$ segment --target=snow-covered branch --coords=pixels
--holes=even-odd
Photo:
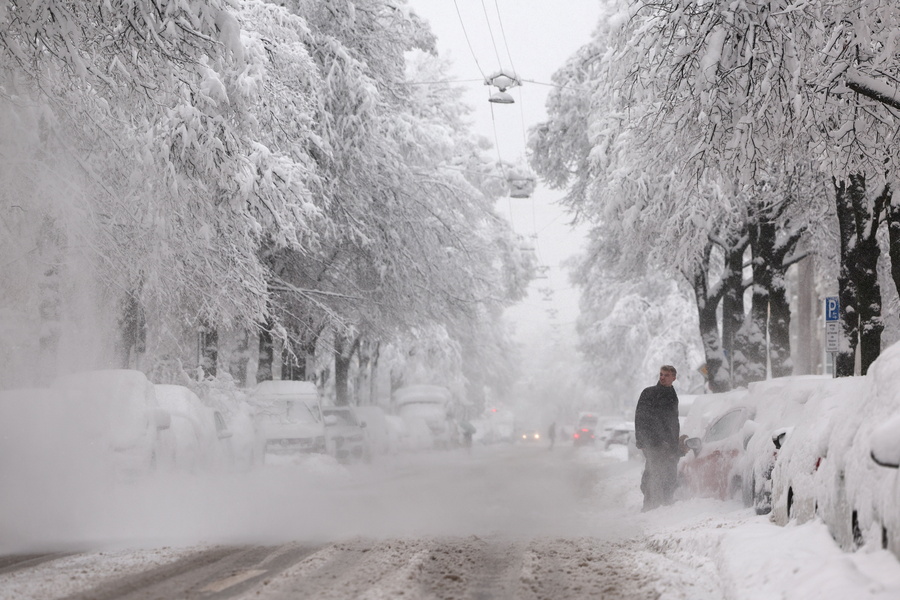
[[[886,82],[864,74],[855,69],[849,69],[846,74],[846,83],[847,87],[860,94],[875,100],[893,108],[900,110],[900,89]]]

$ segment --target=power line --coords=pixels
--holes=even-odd
[[[518,73],[513,60],[509,46],[501,13],[499,6],[498,0],[494,0],[495,8],[503,41],[511,68],[516,79],[522,81],[518,79]],[[523,101],[523,95],[520,88],[518,95],[519,97],[519,108],[523,138],[523,149],[527,147],[527,140]]]
[[[439,84],[451,84],[464,83],[483,82],[483,79],[463,79],[459,80],[446,80],[424,81],[404,81],[399,83],[405,85],[416,85]]]
[[[495,7],[502,36],[507,55],[510,62],[510,65],[514,73],[517,73],[511,54],[509,47],[507,38],[505,34],[505,30],[499,7],[498,0],[495,0]]]
[[[533,80],[520,79],[520,81],[551,87],[562,89],[571,89],[587,93],[591,93],[593,91],[587,88],[583,88],[572,86],[541,82]]]
[[[498,63],[498,68],[502,69],[502,61],[499,54],[493,32],[486,6],[484,0],[481,0],[481,2],[488,29],[492,43]]]
[[[483,83],[486,77],[479,79],[445,80],[423,81],[407,81],[398,83],[406,85],[433,84],[471,83]],[[533,80],[523,79],[517,81],[524,82],[561,89],[570,89],[586,93],[590,93],[593,91],[587,88],[541,82]]]
[[[476,55],[473,48],[464,24],[457,0],[453,0],[463,33],[470,51],[473,57],[475,64],[482,76],[482,80],[486,78],[485,74],[479,63]]]

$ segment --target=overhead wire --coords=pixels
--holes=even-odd
[[[505,29],[503,25],[503,22],[499,7],[498,0],[495,0],[494,2],[501,33],[508,58],[510,62],[510,65],[514,73],[517,73],[512,57],[509,47],[507,38],[505,34]]]
[[[517,82],[521,83],[517,73],[508,42],[498,0],[494,0],[494,4],[502,39],[513,75]],[[509,176],[503,161],[493,104],[492,102],[490,107],[492,127],[499,168],[504,178],[508,180]],[[473,48],[459,7],[458,0],[454,0],[454,5],[470,52],[477,67],[483,78],[487,79],[484,71],[481,67]],[[502,70],[503,63],[499,51],[485,0],[481,0],[482,7],[498,66]],[[527,152],[527,129],[525,123],[523,94],[520,89],[518,94],[519,100],[520,124],[523,142],[523,152]],[[535,254],[538,261],[542,262],[537,242],[538,238],[535,201],[531,196],[532,222],[532,233],[531,237],[534,241]],[[511,195],[507,198],[511,226],[515,232],[514,216]]]
[[[494,50],[498,63],[499,68],[502,69],[502,61],[500,57],[490,20],[484,0],[481,0],[481,3],[483,10],[489,33]],[[498,15],[499,18],[499,12]]]
[[[457,0],[453,0],[454,4],[460,23],[461,27],[469,49],[477,68],[482,75],[482,79],[487,79],[484,71],[481,67],[473,48],[461,14]]]
[[[513,75],[517,82],[521,83],[509,46],[502,15],[499,5],[499,0],[494,0],[494,4],[498,22],[503,42]],[[527,157],[527,130],[525,122],[523,94],[520,88],[518,92],[518,99],[520,119],[520,125],[523,143],[523,152]],[[535,255],[539,262],[542,262],[538,241],[538,235],[536,221],[536,209],[534,197],[531,195],[532,223],[532,234],[531,236],[534,241]],[[493,33],[491,29],[491,36],[497,56],[498,62],[501,62],[493,37]],[[482,0],[482,4],[487,18],[487,10]],[[488,25],[490,31],[490,23],[488,18]]]
[[[495,9],[504,45],[510,66],[517,81],[522,82],[518,77],[518,72],[515,66],[509,46],[499,5],[499,0],[494,0]],[[523,95],[520,88],[518,92],[519,100],[519,109],[521,120],[521,125],[523,137],[523,152],[527,150],[527,138],[524,113],[524,108]]]
[[[451,84],[464,83],[483,82],[483,79],[462,79],[458,80],[444,80],[422,81],[404,81],[399,83],[406,85],[416,85],[439,84]]]

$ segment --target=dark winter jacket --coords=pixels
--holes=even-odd
[[[678,397],[674,387],[668,387],[657,384],[643,390],[638,401],[635,414],[635,441],[638,448],[652,447],[661,448],[669,448],[677,452],[679,445]]]

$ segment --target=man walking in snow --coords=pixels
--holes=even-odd
[[[660,369],[658,385],[645,388],[640,395],[635,412],[635,440],[637,448],[642,449],[645,457],[645,466],[641,482],[641,490],[644,496],[643,511],[650,510],[673,502],[677,476],[677,465],[680,455],[678,409],[678,399],[673,384],[676,378],[676,369],[670,365],[663,365]]]

